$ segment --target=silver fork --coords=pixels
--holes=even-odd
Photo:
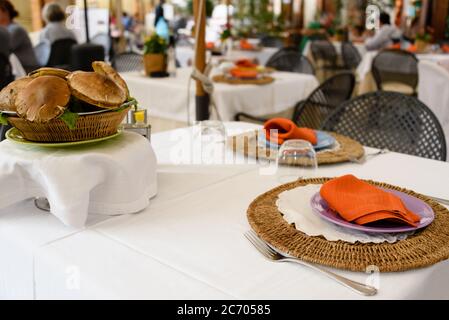
[[[349,279],[336,274],[325,269],[298,259],[285,256],[274,250],[258,237],[254,231],[251,230],[244,233],[245,236],[264,257],[272,261],[277,262],[293,262],[305,266],[309,267],[315,270],[323,273],[330,278],[349,288],[362,295],[368,296],[372,296],[377,293],[377,289],[371,286],[366,285]]]
[[[365,154],[363,157],[359,158],[348,156],[350,157],[348,157],[351,162],[359,164],[364,164],[367,160],[368,157],[375,157],[379,155],[385,154],[391,152],[387,149],[382,149],[377,152],[368,154]]]

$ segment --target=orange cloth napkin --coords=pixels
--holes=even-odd
[[[320,192],[321,197],[325,200],[334,211],[338,212],[341,217],[347,221],[362,225],[383,220],[390,220],[407,224],[411,226],[417,226],[420,220],[418,215],[407,209],[400,198],[390,193],[386,192],[359,179],[352,175],[347,175],[329,181],[322,186]]]
[[[442,51],[445,53],[449,53],[449,45],[445,44],[441,46]]]
[[[417,52],[417,46],[415,45],[410,45],[407,49],[408,52],[415,53]]]
[[[275,142],[280,145],[287,140],[296,139],[300,139],[308,141],[314,145],[318,144],[317,143],[317,137],[315,131],[311,129],[307,128],[301,128],[297,127],[295,123],[289,119],[281,118],[275,118],[268,121],[264,124],[264,128],[267,140]],[[270,130],[278,130],[277,134],[271,135]]]
[[[212,50],[215,48],[215,43],[213,42],[207,42],[206,44],[206,48]]]
[[[254,48],[254,46],[250,43],[249,43],[247,39],[241,39],[240,42],[240,48],[244,50],[253,50]]]
[[[236,61],[235,64],[237,67],[246,68],[256,68],[259,66],[251,60],[249,59],[240,59]]]
[[[230,71],[231,75],[236,78],[247,79],[252,79],[257,78],[258,74],[257,70],[247,69],[240,68],[236,67],[238,68],[232,68]]]
[[[397,49],[397,50],[401,49],[401,44],[393,44],[388,48],[393,49]]]

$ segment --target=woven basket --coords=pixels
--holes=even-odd
[[[121,124],[127,114],[129,108],[118,111],[112,111],[96,114],[80,116],[77,120],[75,129],[70,129],[65,122],[59,119],[55,119],[47,123],[43,124],[33,123],[18,117],[9,117],[8,120],[10,124],[19,130],[25,139],[35,142],[68,142],[81,141],[101,138],[109,136],[117,133],[119,125]]]

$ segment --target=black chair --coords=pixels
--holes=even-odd
[[[14,77],[11,64],[10,65],[9,57],[5,56],[4,54],[0,54],[0,90],[1,90],[14,80]]]
[[[349,72],[342,72],[330,78],[323,83],[305,100],[298,103],[295,107],[295,111],[292,119],[298,126],[319,129],[322,125],[325,119],[337,108],[344,102],[351,98],[355,84],[355,76]]]
[[[333,71],[343,69],[338,63],[338,55],[335,47],[330,41],[326,39],[327,40],[315,40],[311,42],[311,49],[313,58],[317,64],[321,60],[322,64],[321,68],[325,70],[329,70]]]
[[[64,69],[69,70],[70,68],[72,47],[78,43],[72,39],[62,39],[58,40],[51,44],[50,55],[48,60],[46,64],[47,67],[52,67]]]
[[[73,45],[71,52],[71,61],[70,66],[71,70],[92,71],[92,62],[97,61],[105,61],[105,52],[103,46],[90,43],[83,43],[85,44]]]
[[[273,36],[263,36],[260,41],[261,45],[265,47],[278,48],[283,48],[284,46],[284,42],[281,38]]]
[[[272,59],[276,58],[276,57],[285,53],[289,53],[291,52],[295,53],[299,53],[299,49],[291,46],[287,46],[289,47],[285,47],[281,48],[277,51],[270,57],[268,61],[270,61]]]
[[[112,42],[112,38],[106,33],[99,33],[92,37],[92,38],[90,42],[93,44],[100,45],[104,48],[105,56],[105,61],[107,61],[112,62],[114,58],[114,52]]]
[[[266,65],[268,67],[274,68],[279,71],[292,72],[308,74],[315,75],[315,70],[309,59],[296,51],[285,51],[280,53],[275,53],[269,60]]]
[[[397,91],[402,93],[416,96],[417,92],[416,90],[418,83],[418,60],[414,54],[403,50],[391,49],[380,51],[372,62],[372,73],[377,86],[378,90],[391,91]]]
[[[355,83],[355,79],[354,74],[347,72],[333,76],[322,84],[309,95],[308,98],[298,103],[295,107],[293,115],[291,120],[295,122],[298,126],[307,127],[315,129],[319,129],[326,118],[330,114],[343,102],[347,100],[351,97]],[[238,113],[235,117],[235,121],[243,121],[248,120],[254,122],[264,123],[268,120],[260,117],[256,117],[243,113]]]
[[[139,54],[130,52],[131,53],[125,53],[117,55],[114,60],[114,65],[115,69],[119,72],[123,72],[140,71],[144,69],[143,62],[143,56]]]
[[[344,66],[347,70],[355,70],[358,66],[360,63],[362,59],[360,54],[356,47],[350,42],[343,42],[342,45],[342,54]]]
[[[443,130],[437,118],[427,106],[414,97],[395,92],[376,91],[356,98],[343,104],[328,117],[323,126],[323,130],[332,131],[345,135],[356,140],[366,146],[398,152],[442,161],[446,161],[446,143]]]

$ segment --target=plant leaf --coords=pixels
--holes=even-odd
[[[7,117],[0,112],[0,124],[3,125],[9,125],[9,123]]]
[[[76,122],[79,116],[77,113],[74,113],[67,109],[65,111],[59,118],[60,119],[66,123],[66,124],[69,128],[71,130],[75,129],[76,125]]]

